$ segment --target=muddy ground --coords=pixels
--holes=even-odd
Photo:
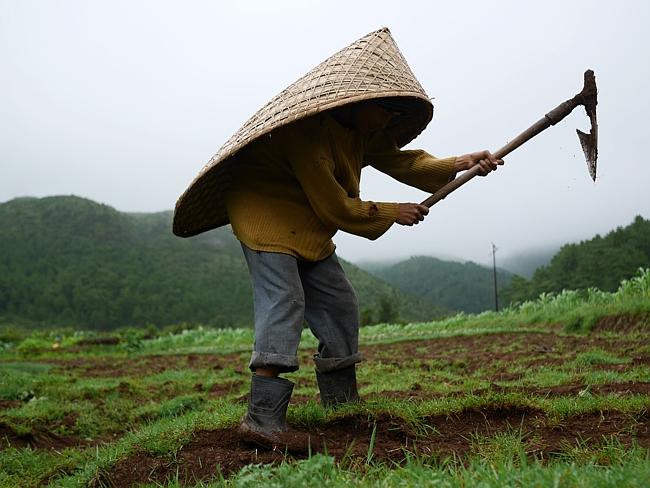
[[[586,364],[585,371],[603,370],[619,373],[650,364],[646,342],[625,334],[639,331],[633,320],[617,318],[597,323],[597,332],[586,336],[565,335],[553,333],[501,333],[410,341],[361,347],[368,365],[382,365],[399,371],[417,367],[425,380],[404,386],[398,391],[389,390],[365,394],[367,400],[390,398],[418,402],[436,398],[516,392],[539,398],[575,397],[586,395],[647,396],[648,408],[643,414],[629,415],[616,411],[603,411],[566,419],[560,424],[541,411],[513,404],[493,405],[480,409],[468,409],[452,415],[442,415],[419,419],[418,426],[408,425],[401,419],[386,416],[371,419],[359,415],[347,417],[318,427],[312,432],[312,452],[328,452],[343,463],[363,463],[368,455],[373,429],[377,432],[372,457],[377,461],[401,463],[409,453],[427,459],[455,458],[463,460],[480,451],[476,443],[502,433],[515,433],[520,439],[522,450],[532,457],[547,460],[574,446],[597,446],[614,439],[625,446],[637,445],[650,449],[650,381],[625,381],[588,385],[578,381],[548,387],[510,385],[528,373],[561,366],[587,352],[601,351],[621,361]],[[240,441],[235,428],[196,432],[192,440],[171,457],[158,457],[142,452],[132,454],[98,476],[98,484],[121,487],[144,482],[163,482],[177,473],[183,485],[212,478],[217,468],[227,477],[250,463],[277,463],[284,459],[302,459],[305,455],[261,450]],[[223,398],[242,403],[247,401],[244,385],[248,384],[247,353],[226,354],[155,355],[120,359],[90,356],[73,359],[47,360],[56,366],[53,371],[80,377],[121,377],[117,390],[120,395],[130,395],[129,379],[144,377],[170,370],[233,370],[227,380],[211,385],[196,384],[193,391],[206,393],[209,398]],[[92,439],[56,434],[73,427],[76,419],[70,415],[51,424],[34,426],[31,432],[19,433],[0,420],[0,449],[9,446],[56,450],[102,445],[117,440],[124,433],[107,433]],[[476,390],[431,391],[427,388],[438,381],[435,375],[438,368],[451,368],[462,374],[479,374],[490,386]],[[319,400],[315,392],[313,396],[293,395],[292,405]],[[18,407],[23,403],[18,400],[0,401],[0,411]],[[301,351],[301,368],[311,368],[311,351]],[[514,364],[519,372],[507,371]],[[613,330],[622,334],[608,334]]]
[[[532,368],[558,365],[574,358],[579,353],[599,349],[619,355],[627,355],[631,360],[630,365],[613,365],[612,369],[623,370],[633,364],[650,364],[650,356],[633,354],[640,345],[639,341],[622,336],[595,334],[587,336],[559,335],[552,333],[497,333],[410,341],[360,347],[366,361],[380,361],[400,367],[408,367],[408,362],[422,362],[436,360],[447,362],[452,361],[469,373],[497,364],[516,364]],[[249,375],[245,365],[249,353],[234,353],[225,355],[203,354],[175,355],[150,355],[117,360],[109,357],[91,357],[47,361],[64,371],[72,371],[79,376],[98,377],[148,376],[169,370],[192,369],[215,369],[234,368],[234,373]],[[312,352],[303,350],[300,354],[301,367],[311,367],[310,360]],[[504,376],[500,381],[507,381]]]
[[[513,406],[505,406],[466,410],[451,416],[434,416],[424,419],[417,429],[428,434],[418,433],[398,419],[383,417],[369,421],[367,417],[352,416],[318,428],[312,434],[313,452],[326,452],[346,464],[364,463],[370,451],[373,460],[381,462],[402,463],[408,455],[416,455],[425,460],[439,460],[450,457],[465,458],[470,454],[479,436],[494,436],[500,433],[512,433],[521,439],[521,447],[529,456],[542,460],[550,459],[571,447],[586,444],[597,446],[614,438],[628,448],[635,441],[640,447],[650,448],[650,417],[646,414],[635,418],[618,412],[601,412],[568,419],[559,425],[553,423],[540,411]],[[274,464],[286,459],[290,460],[305,459],[306,455],[261,450],[240,441],[235,428],[197,432],[194,439],[180,449],[173,459],[156,457],[143,453],[138,453],[120,461],[111,469],[102,473],[99,479],[110,486],[126,486],[144,480],[161,483],[177,474],[182,485],[212,478],[217,468],[225,478],[249,464]],[[369,450],[373,429],[376,429],[374,447]]]

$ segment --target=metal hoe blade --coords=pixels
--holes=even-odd
[[[591,129],[588,134],[576,129],[585,156],[589,173],[594,182],[596,177],[598,150],[598,129],[596,112],[597,98],[597,89],[593,70],[587,70],[584,74],[583,104],[591,123]]]

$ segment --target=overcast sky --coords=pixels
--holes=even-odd
[[[436,107],[433,122],[409,147],[422,148],[440,157],[489,148],[495,150],[582,87],[583,71],[594,68],[599,89],[600,157],[596,184],[590,180],[575,129],[589,130],[589,122],[582,108],[510,155],[502,169],[486,178],[476,179],[434,207],[426,221],[415,228],[396,226],[375,242],[340,233],[335,238],[340,256],[353,260],[406,257],[421,253],[487,262],[493,241],[504,256],[527,249],[585,239],[631,222],[635,214],[650,218],[650,166],[644,143],[649,136],[650,3],[643,1],[475,1],[215,1],[0,1],[0,203],[18,196],[81,195],[125,211],[156,211],[169,209],[208,159],[264,103],[322,60],[369,32],[386,25]],[[427,195],[371,170],[363,170],[361,198],[382,201],[422,201]]]

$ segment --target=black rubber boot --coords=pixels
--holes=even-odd
[[[253,375],[251,383],[251,391],[247,413],[242,420],[239,428],[240,436],[244,441],[253,443],[266,448],[274,450],[278,448],[294,452],[308,452],[310,437],[306,434],[289,428],[286,423],[286,414],[289,401],[295,384],[285,379]]]
[[[360,401],[357,389],[355,364],[342,369],[324,373],[316,372],[317,380],[320,392],[321,404],[325,407],[331,407],[346,403],[356,403]]]

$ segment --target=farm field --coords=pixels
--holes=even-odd
[[[612,294],[594,290],[547,295],[496,314],[460,315],[437,322],[402,325],[382,324],[361,329],[361,350],[366,358],[357,371],[363,403],[334,410],[320,408],[311,358],[316,342],[306,331],[300,352],[301,369],[285,376],[297,383],[289,409],[289,422],[312,435],[312,452],[306,456],[259,450],[238,440],[236,427],[245,410],[250,375],[246,368],[252,335],[250,329],[196,329],[148,338],[79,334],[57,337],[56,333],[38,332],[16,343],[4,343],[0,356],[0,486],[170,486],[629,486],[647,486],[650,479],[650,272],[642,271]]]

